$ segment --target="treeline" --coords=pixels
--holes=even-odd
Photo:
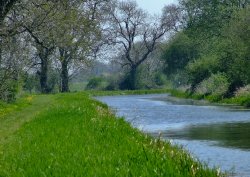
[[[93,60],[116,58],[120,67],[124,68],[123,85],[123,89],[135,89],[139,88],[137,84],[137,75],[140,65],[145,62],[156,48],[164,35],[172,30],[177,22],[177,20],[171,11],[168,10],[160,16],[153,19],[149,14],[138,7],[135,1],[97,0],[33,0],[29,1],[21,0],[2,0],[0,6],[0,86],[0,99],[6,101],[12,101],[21,90],[25,90],[31,92],[49,93],[54,92],[69,92],[69,81],[75,73],[79,75],[80,68],[85,68],[93,63]],[[170,6],[169,9],[176,10]]]
[[[140,61],[140,55],[144,55],[143,40],[135,43],[130,52],[121,52],[120,54],[123,58],[119,57],[114,60],[123,64],[120,71],[115,74],[91,79],[87,87],[89,89],[136,89],[159,88],[165,87],[169,88],[180,89],[191,96],[194,95],[200,98],[207,98],[216,101],[226,98],[237,97],[249,97],[250,93],[250,12],[248,1],[229,0],[221,1],[217,0],[213,1],[203,0],[179,0],[179,5],[171,5],[163,8],[163,19],[168,19],[168,23],[172,23],[171,29],[164,35],[168,37],[159,41],[152,53],[149,54],[148,58],[137,66],[133,74],[133,60]],[[172,18],[169,18],[170,14]]]
[[[165,62],[164,70],[167,75],[173,82],[175,87],[185,87],[190,94],[196,94],[202,96],[207,96],[214,100],[219,100],[226,97],[239,96],[250,96],[250,10],[248,1],[229,0],[225,1],[189,0],[181,0],[179,7],[183,14],[183,28],[171,38],[171,40],[167,43],[162,57]]]
[[[17,94],[22,90],[30,91],[35,90],[36,92],[49,93],[57,91],[64,92],[69,92],[69,79],[78,69],[88,64],[89,60],[94,59],[98,49],[102,44],[104,37],[101,26],[104,20],[105,9],[110,2],[107,0],[62,0],[58,1],[42,0],[21,1],[13,0],[3,0],[0,4],[0,96],[0,100],[9,101],[14,100]]]
[[[99,0],[33,0],[29,1],[3,0],[0,5],[0,100],[13,101],[21,91],[46,93],[57,92],[70,92],[69,84],[72,78],[76,76],[75,80],[82,80],[86,68],[90,66],[94,67],[98,74],[89,79],[86,89],[113,90],[124,89],[129,90],[171,87],[181,89],[192,95],[208,96],[215,100],[236,96],[244,97],[250,93],[250,42],[249,20],[250,16],[249,2],[245,0],[226,0],[222,1],[216,0],[211,1],[205,0],[179,0],[179,4],[165,6],[159,16],[153,16],[138,7],[135,1]],[[108,68],[101,76],[99,71]]]

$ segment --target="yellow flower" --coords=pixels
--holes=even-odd
[[[29,96],[25,99],[30,103],[33,99],[33,96]]]

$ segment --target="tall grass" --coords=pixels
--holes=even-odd
[[[16,110],[19,110],[24,108],[28,106],[29,106],[33,99],[33,96],[25,96],[27,97],[23,97],[19,99],[15,102],[11,103],[7,103],[3,102],[0,100],[0,119],[7,114]]]
[[[183,150],[168,143],[153,139],[133,128],[121,118],[116,118],[109,110],[106,105],[93,100],[83,93],[73,94],[61,94],[53,96],[54,102],[51,106],[38,114],[35,114],[33,120],[27,123],[18,130],[15,134],[11,136],[11,140],[4,144],[0,151],[0,176],[30,176],[34,177],[45,176],[178,176],[217,176],[217,170],[210,169],[198,162],[193,160],[188,153]],[[40,106],[46,107],[45,104]]]

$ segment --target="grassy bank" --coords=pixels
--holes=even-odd
[[[174,147],[168,143],[153,139],[134,129],[122,119],[118,119],[108,110],[107,106],[91,99],[84,93],[76,93],[72,94],[62,94],[46,96],[37,96],[28,103],[31,105],[7,114],[0,119],[0,130],[4,129],[4,126],[13,127],[13,123],[20,121],[20,119],[27,119],[26,123],[18,123],[13,131],[2,133],[7,141],[0,141],[0,176],[96,176],[208,176],[217,176],[216,170],[212,170],[198,162],[193,160],[188,154],[178,147]],[[5,122],[3,127],[2,122]]]
[[[190,93],[178,90],[172,90],[170,89],[168,90],[171,95],[175,97],[182,98],[189,98],[199,100],[203,99],[213,103],[226,104],[236,105],[243,106],[249,108],[250,108],[250,98],[249,96],[243,97],[236,97],[228,98],[218,97],[210,95],[206,96],[207,95],[190,94]]]

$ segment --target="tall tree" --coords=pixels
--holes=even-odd
[[[60,21],[57,24],[58,27],[56,31],[58,36],[56,40],[56,46],[58,47],[59,55],[59,61],[61,65],[61,74],[60,72],[61,80],[61,92],[69,92],[69,65],[76,60],[84,62],[88,57],[88,53],[93,52],[92,48],[96,46],[96,42],[101,41],[100,26],[100,13],[102,13],[102,9],[109,0],[93,0],[91,1],[83,1],[76,4],[69,4],[70,0],[69,2],[64,4],[64,10],[61,15],[65,17]],[[62,34],[65,37],[61,38]]]
[[[175,27],[177,20],[173,14],[166,12],[163,17],[155,19],[138,7],[135,1],[123,1],[113,4],[110,10],[110,14],[109,18],[111,30],[114,34],[113,43],[118,45],[123,53],[123,66],[129,66],[129,74],[127,82],[127,89],[131,89],[133,90],[137,88],[137,74],[138,68],[144,61],[148,59],[149,55],[154,51],[164,35],[169,31]]]
[[[40,2],[32,3],[29,4],[29,7],[25,14],[27,17],[24,22],[23,27],[31,37],[33,42],[33,46],[35,47],[37,56],[40,60],[40,62],[35,63],[40,65],[40,71],[38,71],[38,73],[40,80],[41,92],[44,93],[48,93],[50,92],[52,88],[49,88],[48,81],[48,76],[49,60],[52,53],[55,48],[53,42],[53,40],[52,35],[54,26],[52,26],[53,24],[53,17],[55,13],[53,10],[56,10],[53,8],[55,8],[54,4],[47,3],[47,4],[41,1]]]
[[[230,20],[234,11],[244,7],[248,4],[249,4],[248,0],[222,0],[224,1],[218,0],[179,0],[180,5],[183,11],[184,22],[186,27],[187,31],[194,38],[199,38],[208,39],[215,36],[220,36],[222,32],[221,28],[223,28],[225,24],[229,23]]]
[[[36,64],[40,66],[40,70],[37,72],[39,76],[40,81],[41,93],[47,93],[51,92],[53,88],[48,84],[48,80],[49,76],[48,75],[49,67],[51,62],[50,59],[56,47],[55,42],[57,36],[56,33],[56,21],[63,19],[60,15],[60,9],[58,8],[59,2],[55,1],[48,1],[40,0],[38,1],[33,1],[25,2],[21,5],[27,8],[22,8],[19,13],[24,16],[24,20],[22,24],[23,28],[32,39],[33,46],[36,50],[36,56],[41,61],[35,61],[35,65]]]
[[[16,70],[13,66],[12,58],[8,61],[7,57],[8,59],[9,57],[5,54],[7,54],[13,55],[9,53],[8,52],[12,49],[6,47],[7,45],[11,43],[11,38],[8,34],[8,32],[6,29],[4,21],[9,13],[10,12],[17,1],[18,0],[1,0],[0,3],[0,99],[2,100],[9,101],[14,98],[15,94],[17,74],[16,75]],[[3,55],[5,55],[7,56],[3,56]]]

